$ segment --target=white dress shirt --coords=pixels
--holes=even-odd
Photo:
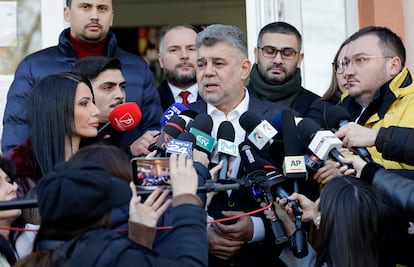
[[[219,125],[224,121],[230,121],[235,129],[235,139],[234,143],[238,145],[245,140],[246,131],[240,126],[239,119],[242,114],[248,110],[249,101],[250,97],[247,89],[245,87],[245,96],[244,98],[237,107],[226,115],[221,111],[211,104],[207,103],[207,114],[210,115],[213,120],[213,126],[211,134],[212,138],[216,138]],[[256,242],[264,240],[265,236],[264,224],[260,217],[251,216],[254,226],[254,231],[252,240],[249,242]],[[234,158],[230,161],[233,167],[232,172],[232,178],[236,178],[237,172],[239,168],[240,162],[240,156],[236,157],[238,158]],[[218,163],[218,155],[213,155],[211,162]],[[228,194],[231,194],[231,191],[228,191]]]
[[[191,103],[196,101],[197,100],[198,92],[198,87],[197,83],[188,88],[184,90],[174,86],[172,84],[168,83],[169,86],[173,95],[174,99],[176,103],[182,103],[182,98],[179,94],[184,91],[188,91],[191,93],[188,97],[188,103]]]

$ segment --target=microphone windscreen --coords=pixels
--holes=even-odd
[[[295,121],[293,111],[288,109],[286,109],[281,112],[281,116],[283,132],[283,139],[285,154],[287,156],[295,156],[303,154],[302,151],[302,146],[299,142],[298,131]]]
[[[117,106],[109,113],[108,117],[109,121],[116,131],[121,132],[127,131],[132,129],[137,126],[142,117],[142,113],[138,105],[134,102],[127,102]]]
[[[338,105],[329,106],[326,112],[326,125],[328,129],[337,128],[339,128],[339,125],[341,121],[348,121],[346,122],[352,121],[351,115],[349,113],[344,107]]]
[[[217,135],[217,140],[221,139],[226,140],[232,142],[234,142],[235,138],[235,131],[233,125],[228,121],[222,121],[218,128]]]
[[[163,114],[160,120],[161,125],[165,125],[168,120],[169,120],[174,116],[180,114],[184,111],[188,109],[187,107],[180,103],[174,103],[168,107]]]
[[[255,128],[255,127],[261,123],[261,121],[259,117],[257,115],[250,111],[246,111],[240,116],[239,121],[241,127],[248,133],[252,132]]]
[[[283,135],[282,118],[281,119],[282,115],[282,112],[277,112],[279,113],[276,113],[272,119],[271,123],[274,128],[281,134]]]
[[[207,134],[211,134],[211,133],[213,126],[213,121],[211,117],[208,114],[204,113],[199,113],[195,118],[191,126],[191,127],[199,130]]]
[[[196,143],[196,139],[194,135],[191,133],[187,132],[183,132],[179,134],[176,139],[179,140],[191,142],[193,144],[193,148],[194,147]]]
[[[304,118],[299,122],[297,126],[298,134],[299,138],[306,147],[310,144],[316,132],[320,130],[320,127],[316,122],[309,118]]]
[[[163,129],[164,133],[165,133],[175,138],[181,133],[184,131],[185,124],[186,124],[185,120],[176,115],[175,115],[164,125]]]
[[[187,110],[184,110],[180,113],[178,114],[181,116],[185,116],[189,118],[194,120],[198,114],[196,111],[189,109],[185,109]]]

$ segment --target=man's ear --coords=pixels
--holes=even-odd
[[[64,9],[64,18],[65,22],[71,23],[70,22],[70,7],[65,6]]]
[[[249,74],[251,70],[251,63],[249,59],[244,59],[241,64],[241,69],[242,73],[241,74],[241,78],[244,80],[248,78],[249,76]]]
[[[389,70],[391,77],[395,77],[401,70],[403,67],[401,63],[401,59],[400,58],[396,56],[396,57],[391,58],[389,68]]]
[[[254,49],[255,62],[257,65],[258,62],[259,53],[258,55],[259,51],[259,50],[256,46]]]

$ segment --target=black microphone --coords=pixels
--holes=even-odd
[[[185,130],[188,131],[191,127],[192,124],[194,120],[198,114],[197,112],[190,109],[188,109],[183,111],[182,111],[178,116],[184,119],[186,122]]]
[[[178,135],[184,131],[185,124],[185,120],[176,115],[175,115],[168,121],[166,123],[162,128],[158,137],[158,139],[156,143],[152,145],[149,149],[150,151],[157,150],[155,157],[161,157],[165,156],[166,147],[168,143],[169,142],[173,139],[175,139]]]
[[[278,132],[269,122],[265,120],[261,120],[257,115],[250,111],[246,111],[239,117],[239,122],[241,126],[248,134],[248,138],[258,149],[262,149],[266,144],[273,144],[273,138]]]
[[[196,116],[189,129],[189,132],[195,136],[196,140],[196,149],[206,153],[209,159],[211,158],[211,154],[214,148],[215,141],[213,137],[211,137],[211,132],[213,127],[213,123],[212,119],[209,115],[205,113],[201,113]]]
[[[350,115],[348,111],[344,108],[343,107],[338,105],[334,105],[334,106],[329,107],[326,112],[326,120],[328,128],[333,129],[334,133],[335,131],[336,133],[337,127],[341,127],[346,125],[347,124],[352,120]],[[352,148],[361,158],[367,162],[371,162],[373,161],[369,152],[366,148],[360,147],[352,147]]]
[[[233,125],[228,121],[222,121],[218,128],[217,135],[217,144],[216,149],[219,156],[219,162],[223,160],[223,165],[219,173],[218,179],[223,180],[227,180],[227,173],[229,165],[230,157],[237,157],[238,153],[238,149],[236,144],[234,143],[235,137],[235,131]]]
[[[316,171],[324,165],[325,161],[320,159],[313,154],[313,153],[309,151],[307,147],[311,140],[305,141],[301,140],[301,138],[299,138],[299,134],[298,132],[298,136],[302,149],[306,151],[304,154],[304,158],[306,167],[308,171],[316,172]],[[281,135],[283,136],[282,120],[282,115],[281,117],[282,112],[278,112],[272,119],[272,124]],[[295,119],[295,123],[296,125],[304,118],[299,118],[301,119]],[[310,134],[305,136],[308,137],[314,133],[308,133]]]
[[[308,175],[305,163],[304,153],[302,151],[302,147],[299,140],[297,127],[294,118],[293,112],[288,109],[282,110],[281,116],[283,132],[283,142],[285,154],[283,165],[283,172],[287,179],[301,179],[306,180]]]
[[[274,202],[273,197],[271,192],[271,188],[286,180],[284,176],[278,172],[277,168],[267,161],[257,156],[257,152],[254,147],[250,146],[247,142],[242,142],[239,146],[240,157],[241,159],[241,164],[244,168],[247,174],[246,179],[248,180],[245,184],[251,185],[253,195],[258,202],[263,202],[267,205]],[[287,241],[288,239],[282,220],[278,219],[273,204],[269,207],[269,211],[275,215],[271,218],[267,218],[275,237],[275,243],[279,244]]]

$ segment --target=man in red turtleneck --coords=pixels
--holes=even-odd
[[[43,77],[52,73],[70,71],[77,59],[89,56],[110,56],[118,58],[121,62],[123,74],[127,83],[125,90],[126,96],[126,102],[136,102],[141,108],[143,115],[139,125],[134,129],[123,134],[120,143],[121,148],[131,153],[130,148],[131,143],[142,143],[139,148],[145,151],[149,142],[157,132],[160,126],[159,120],[163,113],[157,91],[152,82],[152,74],[144,60],[117,47],[117,41],[115,35],[109,30],[113,23],[114,11],[112,5],[112,0],[66,0],[66,6],[64,10],[64,19],[70,23],[70,28],[66,29],[60,34],[58,45],[44,49],[27,56],[19,65],[16,71],[14,79],[8,92],[3,124],[2,149],[3,154],[7,154],[12,148],[22,143],[30,136],[31,132],[28,122],[27,99],[34,84]],[[135,146],[133,153],[140,153]]]

